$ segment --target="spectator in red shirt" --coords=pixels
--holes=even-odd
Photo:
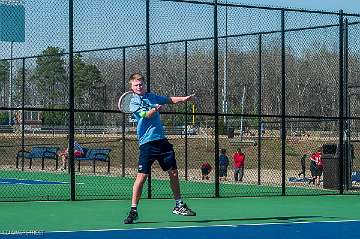
[[[317,184],[315,185],[320,185],[320,180],[323,170],[323,161],[321,155],[322,148],[320,146],[316,152],[311,155],[310,159],[312,162],[310,169],[311,169],[312,177],[312,178],[309,183],[309,184],[312,182]]]
[[[244,169],[245,157],[244,153],[242,153],[240,148],[238,148],[236,152],[235,152],[233,156],[233,160],[234,176],[235,182],[242,182],[244,173]]]

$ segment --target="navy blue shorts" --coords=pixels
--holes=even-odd
[[[227,177],[227,166],[219,166],[219,177]]]
[[[173,145],[169,143],[167,139],[163,139],[159,140],[153,141],[140,145],[140,152],[138,166],[138,172],[140,173],[149,174],[151,171],[151,167],[155,160],[157,160],[163,171],[173,170],[177,169],[177,166],[175,158],[175,153],[173,149]]]

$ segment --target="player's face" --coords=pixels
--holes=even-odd
[[[143,80],[141,79],[136,79],[131,81],[131,88],[133,92],[139,95],[143,95],[145,93],[145,89]]]

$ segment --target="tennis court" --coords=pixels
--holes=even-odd
[[[69,176],[66,172],[12,171],[1,171],[0,184],[2,196],[7,195],[9,201],[21,201],[19,202],[0,202],[1,215],[0,238],[125,238],[184,238],[184,234],[190,238],[233,238],[240,235],[244,238],[303,238],[311,235],[316,231],[316,238],[358,238],[360,234],[359,226],[360,222],[360,205],[357,196],[346,195],[273,197],[213,198],[185,198],[186,202],[197,212],[197,217],[182,217],[170,213],[174,203],[172,199],[147,199],[145,191],[139,207],[140,219],[134,225],[124,225],[123,221],[129,210],[129,199],[132,188],[133,178],[104,175],[76,175],[77,198],[81,201],[56,201],[68,199],[70,187]],[[231,184],[221,184],[221,193],[224,195],[235,192],[244,195],[255,190],[262,195],[271,194],[277,191],[281,194],[281,188],[269,185]],[[210,195],[214,195],[214,187],[213,183],[197,181],[188,181],[182,180],[181,184],[184,195],[193,193],[193,188],[198,188]],[[322,193],[337,194],[337,190],[332,191],[323,189],[298,186],[289,188],[287,192],[303,190],[304,194],[322,195]],[[153,179],[152,183],[157,195],[167,197],[172,194],[168,187],[160,187],[168,184],[168,180]],[[105,200],[83,201],[81,199],[97,198],[98,195],[105,195],[105,191],[110,192],[113,197],[122,197],[127,200]],[[102,183],[107,185],[107,180],[112,180],[111,187],[99,187]],[[30,196],[38,201],[24,202]]]
[[[4,170],[0,172],[0,184],[1,200],[6,201],[48,200],[68,200],[70,196],[70,178],[68,173],[62,172]],[[131,196],[134,177],[127,177],[108,175],[77,174],[75,182],[76,184],[76,198],[80,200],[105,198],[106,199],[124,199],[128,200]],[[234,195],[248,196],[265,195],[281,195],[281,185],[274,185],[268,184],[258,185],[255,183],[248,183],[238,184],[231,182],[221,183],[220,192],[222,197],[227,197]],[[180,181],[183,197],[213,197],[215,194],[214,182],[210,181],[203,181],[185,180]],[[306,182],[298,185],[293,185],[287,188],[287,195],[304,195],[339,194],[338,190],[331,190],[318,187],[309,187]],[[172,198],[172,192],[168,186],[169,182],[167,178],[152,178],[152,184],[153,198]],[[147,198],[147,190],[144,189],[142,198]]]
[[[139,209],[140,217],[136,224],[124,225],[122,222],[128,211],[130,201],[126,200],[78,201],[64,201],[8,202],[0,203],[1,215],[0,238],[106,238],[143,238],[223,238],[228,239],[236,237],[247,238],[335,238],[360,238],[360,203],[357,196],[333,196],[302,196],[286,197],[232,198],[187,199],[188,204],[197,212],[197,217],[183,217],[171,214],[174,201],[169,199],[142,200]]]
[[[360,14],[352,13],[247,5],[234,1],[127,0],[119,1],[41,1],[1,0],[0,5],[4,25],[1,29],[0,86],[0,238],[122,238],[225,238],[267,239],[296,238],[360,238],[359,194],[360,156],[360,87],[358,83],[360,63]],[[197,213],[197,217],[183,217],[171,214],[174,204],[167,176],[155,165],[138,206],[140,217],[136,224],[124,225],[123,220],[128,213],[139,152],[134,118],[117,107],[119,97],[127,90],[129,73],[140,72],[146,77],[146,90],[166,96],[196,94],[196,99],[181,106],[167,106],[161,112],[161,119],[176,154],[183,200]],[[70,156],[74,140],[93,152],[109,148],[107,160],[86,157],[77,161],[67,160],[72,172],[58,170],[61,160],[54,151],[44,150],[31,161],[19,153],[43,147],[61,149],[70,146]],[[236,184],[230,169],[227,180],[219,177],[219,151],[225,148],[230,157],[240,148],[246,156],[244,180]],[[309,184],[311,160],[302,163],[303,156],[316,151],[320,146],[325,156],[322,182]],[[205,161],[213,167],[209,180],[202,180],[200,168]]]

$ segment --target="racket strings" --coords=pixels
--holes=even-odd
[[[133,113],[137,112],[141,110],[146,110],[146,111],[154,107],[143,100],[143,97],[140,97],[132,92],[128,92],[124,94],[123,95],[119,101],[118,106],[121,111],[127,113]],[[132,102],[134,98],[135,98],[138,97],[140,98],[140,102],[136,104],[137,106],[137,107],[130,107],[130,105],[134,102]],[[137,109],[135,110],[134,108],[135,108]]]
[[[131,113],[130,106],[130,104],[133,98],[134,98],[133,93],[129,93],[131,92],[128,93],[121,98],[119,104],[119,109],[122,111],[127,113]]]

